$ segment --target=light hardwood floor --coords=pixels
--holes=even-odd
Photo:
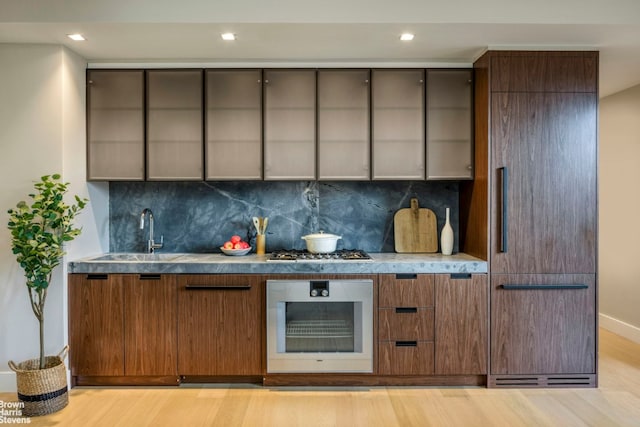
[[[31,419],[31,426],[276,426],[368,426],[466,426],[563,426],[640,426],[640,345],[624,339],[605,330],[600,330],[599,383],[598,389],[525,389],[511,390],[468,387],[434,388],[427,387],[285,388],[265,388],[250,386],[212,387],[194,386],[175,388],[76,388],[71,390],[69,406],[56,414]],[[0,392],[0,401],[15,401],[15,394]]]

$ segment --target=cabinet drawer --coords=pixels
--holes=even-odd
[[[433,375],[434,371],[434,343],[425,341],[389,341],[387,342],[380,342],[379,349],[379,373],[382,375]]]
[[[430,341],[434,339],[434,312],[433,308],[420,308],[413,307],[409,308],[384,308],[379,310],[379,338],[381,341],[390,340],[407,340]]]
[[[245,289],[249,290],[256,285],[255,278],[257,276],[247,275],[229,275],[225,274],[217,275],[204,274],[202,275],[178,275],[179,288],[189,290],[213,290],[217,289],[222,290],[240,290]]]
[[[408,274],[404,275],[400,274],[392,275],[381,275],[379,289],[379,307],[429,307],[434,305],[434,280],[433,275],[425,274]]]

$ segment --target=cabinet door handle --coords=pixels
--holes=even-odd
[[[548,290],[571,289],[587,289],[589,285],[583,284],[557,284],[553,285],[533,284],[504,284],[499,286],[506,290]]]
[[[160,274],[140,274],[139,277],[140,280],[160,280],[161,276]]]
[[[508,210],[507,196],[508,186],[508,172],[507,167],[502,167],[498,169],[499,173],[500,189],[500,193],[499,197],[501,217],[500,219],[501,223],[500,230],[501,230],[500,237],[500,252],[505,253],[507,252],[507,242],[508,238],[507,233],[508,218],[507,220]]]
[[[89,280],[107,280],[108,278],[108,274],[87,274],[86,279]]]
[[[396,313],[417,313],[417,307],[399,307],[395,308],[395,310]]]
[[[189,284],[185,286],[186,290],[192,291],[193,290],[220,290],[218,291],[227,290],[236,290],[240,291],[245,290],[250,290],[252,286],[250,285],[241,285],[237,286],[229,285],[199,285],[195,284],[193,285]]]
[[[417,347],[417,341],[396,341],[395,344],[396,347]]]
[[[467,279],[471,279],[472,276],[471,273],[454,273],[450,274],[450,279],[458,280]]]
[[[395,275],[396,280],[413,280],[417,279],[417,274],[396,274],[396,277]]]

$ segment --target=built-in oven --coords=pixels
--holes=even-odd
[[[305,373],[322,372],[330,373],[373,372],[373,280],[367,279],[359,280],[267,280],[267,373]]]

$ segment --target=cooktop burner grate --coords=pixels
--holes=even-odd
[[[367,261],[372,259],[364,250],[344,249],[329,253],[311,253],[305,250],[280,250],[272,252],[268,260],[271,261]]]

